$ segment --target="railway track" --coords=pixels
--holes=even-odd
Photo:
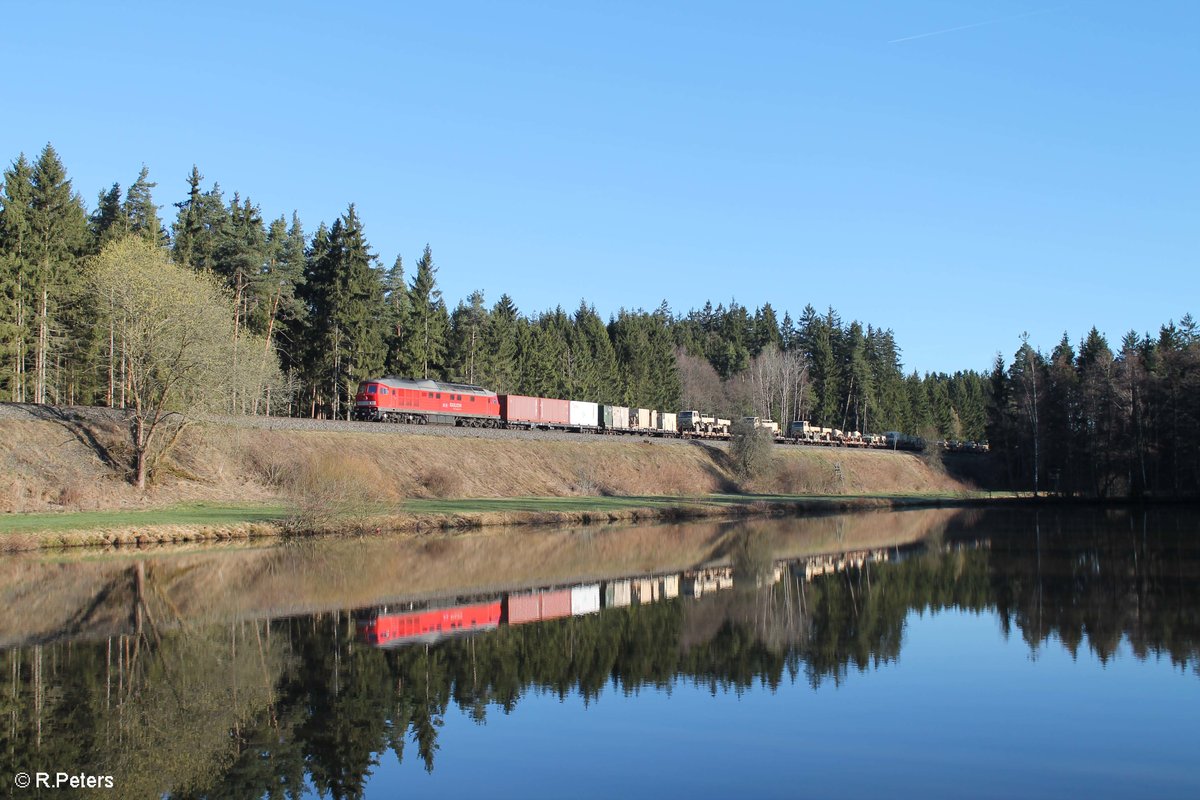
[[[674,446],[706,445],[724,449],[728,445],[729,436],[686,437],[658,435],[646,432],[623,434],[603,434],[542,429],[502,428],[471,428],[437,424],[417,425],[359,421],[266,416],[206,414],[193,417],[194,421],[247,429],[326,432],[355,432],[381,435],[428,436],[474,439],[522,439],[540,441],[572,441],[594,443],[617,443],[639,441]],[[17,419],[68,422],[85,422],[124,425],[126,420],[123,410],[93,406],[57,406],[0,402],[0,419]],[[886,450],[882,448],[853,444],[798,442],[778,437],[774,442],[781,447],[837,448],[851,450]]]

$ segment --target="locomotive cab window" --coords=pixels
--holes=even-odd
[[[368,394],[373,394],[377,393],[378,387],[376,384],[370,384],[366,390]]]

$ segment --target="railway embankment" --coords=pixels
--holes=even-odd
[[[0,407],[0,531],[9,547],[225,538],[299,531],[476,527],[497,524],[714,516],[937,502],[970,495],[976,489],[912,454],[832,448],[776,447],[768,467],[750,480],[737,475],[723,443],[577,434],[489,431],[322,421],[235,418],[192,421],[160,461],[149,488],[141,493],[128,483],[127,429],[117,413],[101,409],[53,409],[12,405]]]

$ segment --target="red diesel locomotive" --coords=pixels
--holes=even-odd
[[[500,405],[496,393],[477,386],[444,382],[393,377],[386,377],[365,381],[358,386],[354,418],[360,420],[419,424],[434,423],[460,425],[471,427],[497,427],[500,422]]]

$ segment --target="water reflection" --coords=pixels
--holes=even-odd
[[[335,797],[359,797],[373,764],[386,751],[434,770],[443,720],[453,707],[484,723],[492,713],[515,713],[532,691],[597,700],[610,689],[631,696],[648,687],[668,689],[681,681],[736,693],[801,681],[813,686],[838,685],[851,671],[866,671],[901,658],[906,621],[912,613],[956,609],[995,614],[1004,630],[1038,648],[1088,649],[1107,661],[1125,640],[1139,658],[1161,657],[1200,676],[1200,551],[1191,514],[1047,514],[928,511],[749,523],[509,534],[423,540],[311,542],[289,547],[77,560],[25,559],[4,564],[4,641],[14,644],[0,654],[3,769],[7,774],[58,764],[120,777],[121,796],[294,797],[310,788]]]

